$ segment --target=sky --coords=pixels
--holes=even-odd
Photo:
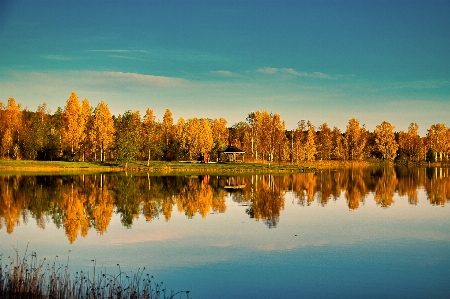
[[[19,1],[1,0],[0,5],[0,101],[6,103],[11,96],[24,107],[34,112],[44,101],[52,113],[65,106],[71,92],[75,91],[80,99],[87,98],[93,107],[105,100],[114,116],[138,109],[143,116],[147,108],[153,109],[157,119],[162,120],[165,110],[170,108],[175,121],[179,118],[225,118],[230,126],[245,120],[249,113],[257,110],[280,114],[288,130],[296,128],[299,120],[310,120],[317,129],[322,123],[344,130],[350,118],[356,118],[372,132],[379,123],[387,121],[394,125],[396,131],[407,131],[410,122],[418,123],[421,136],[434,123],[450,124],[450,1],[414,1],[410,0],[370,1],[315,1],[219,0],[199,1],[167,0],[163,1],[135,0],[110,1],[102,0]]]

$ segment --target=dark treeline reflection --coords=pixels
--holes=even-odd
[[[78,236],[86,236],[91,227],[101,234],[105,232],[114,213],[119,215],[123,226],[131,227],[134,220],[141,216],[148,221],[162,217],[169,222],[174,206],[190,219],[197,214],[204,218],[211,213],[222,213],[226,211],[226,199],[229,195],[233,201],[246,206],[246,213],[252,218],[263,221],[269,228],[276,227],[279,220],[280,212],[284,209],[286,193],[291,192],[298,204],[307,206],[315,202],[325,207],[330,200],[345,199],[350,210],[357,210],[370,192],[380,207],[386,208],[394,203],[394,193],[407,197],[410,204],[417,205],[419,188],[424,190],[431,205],[443,205],[450,200],[450,168],[401,168],[388,167],[384,168],[361,168],[330,170],[312,173],[285,175],[255,175],[230,177],[220,176],[166,176],[111,174],[101,174],[70,176],[65,175],[39,176],[0,175],[0,229],[5,228],[10,234],[19,223],[27,223],[32,217],[40,228],[45,228],[47,223],[52,222],[59,228],[63,228],[70,242],[74,242]]]

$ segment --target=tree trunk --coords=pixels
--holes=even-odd
[[[101,151],[101,162],[104,162],[104,144],[102,140]]]

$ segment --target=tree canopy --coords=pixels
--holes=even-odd
[[[116,117],[112,115],[107,104],[101,100],[94,109],[87,99],[79,100],[76,92],[71,92],[63,109],[59,108],[52,114],[48,109],[46,103],[40,104],[35,112],[24,109],[13,98],[9,98],[6,106],[0,102],[0,156],[4,159],[103,161],[122,161],[126,163],[137,160],[147,161],[156,160],[198,160],[201,155],[208,154],[211,161],[217,161],[219,150],[229,145],[233,145],[245,151],[244,160],[249,161],[287,162],[296,163],[318,160],[358,160],[370,158],[376,158],[389,161],[395,160],[414,161],[448,161],[450,152],[450,128],[441,123],[431,125],[426,136],[418,136],[418,123],[411,123],[407,132],[396,132],[394,126],[387,121],[383,121],[371,132],[355,118],[349,120],[344,132],[335,127],[331,129],[326,122],[316,128],[310,121],[300,120],[296,129],[287,131],[281,115],[263,110],[244,114],[245,120],[229,126],[225,118],[211,119],[194,117],[186,120],[181,116],[175,124],[171,111],[167,108],[161,121],[157,120],[152,109],[148,108],[142,118],[139,111],[128,111]]]

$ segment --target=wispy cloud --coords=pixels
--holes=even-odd
[[[230,71],[224,70],[220,70],[216,71],[211,71],[210,73],[212,74],[221,76],[226,77],[236,77],[241,76],[237,73],[234,73]]]
[[[53,72],[11,72],[9,73],[11,77],[21,81],[28,81],[38,83],[48,84],[48,82],[58,82],[63,83],[69,80],[75,84],[86,85],[109,86],[124,83],[147,85],[151,85],[161,87],[169,87],[186,86],[190,81],[181,78],[144,74],[123,72],[101,71],[84,71],[69,71],[61,72],[57,71]]]
[[[45,59],[51,60],[68,61],[73,60],[72,58],[67,56],[61,55],[43,55],[45,56],[41,56]]]
[[[189,81],[181,78],[161,76],[141,74],[136,73],[116,72],[106,72],[86,71],[86,73],[91,76],[101,78],[121,81],[122,82],[136,82],[152,84],[163,87],[167,87],[180,86],[186,85]]]
[[[279,71],[278,70],[277,68],[264,67],[266,68],[261,68],[257,70],[257,72],[265,74],[275,74]]]
[[[261,68],[257,69],[257,72],[264,74],[270,75],[279,74],[290,75],[300,77],[316,78],[321,79],[331,79],[340,77],[339,75],[334,77],[328,74],[327,74],[320,72],[301,72],[296,70],[292,68],[280,68],[264,67],[266,68]]]
[[[109,53],[136,53],[149,54],[150,52],[146,50],[138,50],[120,49],[99,49],[97,50],[91,50],[88,52],[92,52]]]

